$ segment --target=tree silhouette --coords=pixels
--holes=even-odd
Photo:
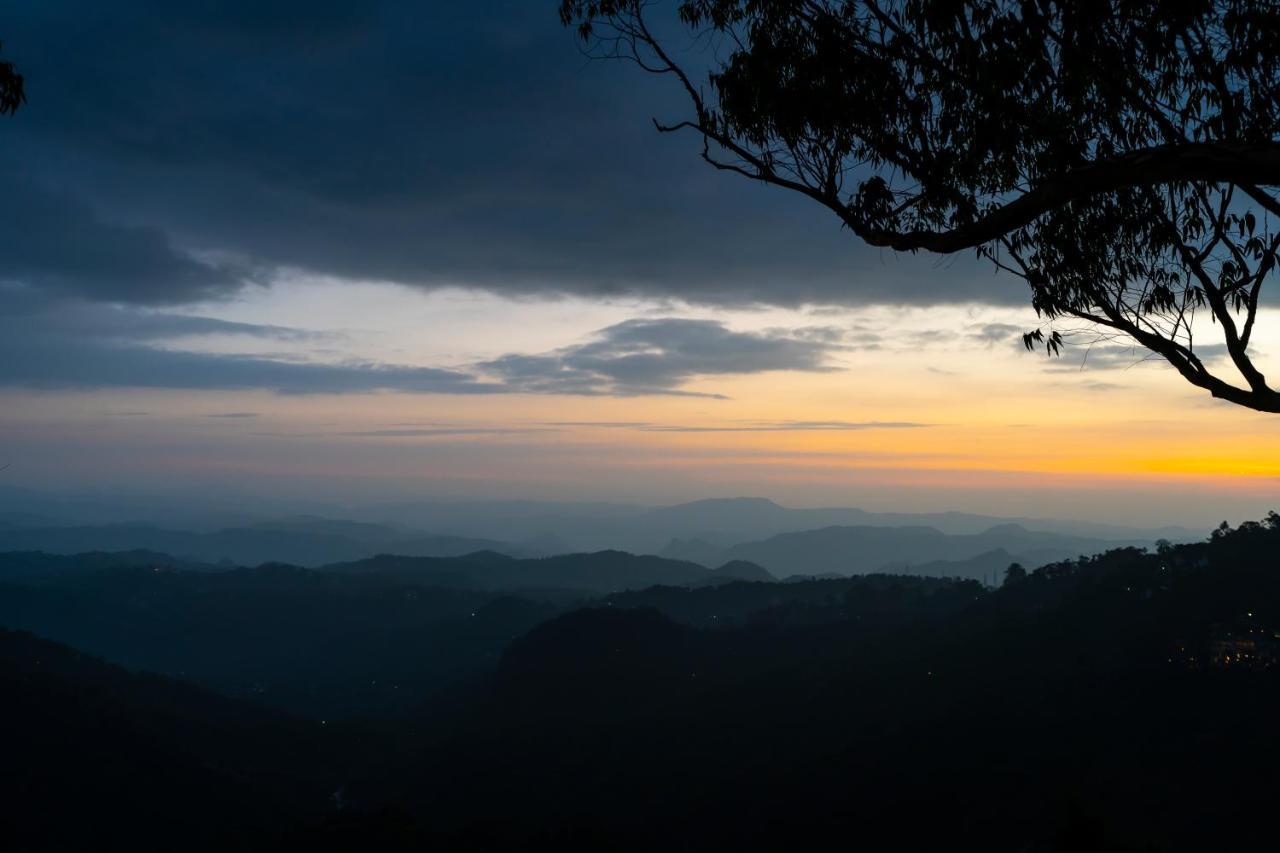
[[[1268,217],[1280,214],[1280,143],[1280,9],[1243,0],[1058,3],[1051,0],[787,0],[683,0],[675,5],[679,22],[697,37],[697,61],[711,63],[704,77],[678,61],[647,17],[653,0],[561,0],[561,19],[576,28],[593,55],[632,60],[646,71],[675,78],[688,98],[690,114],[657,129],[701,134],[704,159],[712,166],[802,194],[829,209],[862,241],[900,251],[948,253],[971,250],[1028,283],[1033,306],[1046,325],[1023,336],[1028,350],[1040,344],[1056,356],[1069,336],[1126,342],[1162,357],[1189,382],[1232,404],[1280,413],[1280,391],[1271,388],[1249,354],[1262,285],[1276,267],[1280,230]],[[1201,344],[1207,318],[1220,340],[1213,348]],[[1226,379],[1211,360],[1221,351],[1230,362]]]
[[[18,73],[12,63],[0,59],[0,115],[12,114],[25,102],[24,79],[22,75]],[[0,50],[4,46],[0,42]]]

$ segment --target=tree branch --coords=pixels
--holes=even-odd
[[[945,254],[976,247],[1029,224],[1041,215],[1069,203],[1119,189],[1192,181],[1262,185],[1280,185],[1280,142],[1251,143],[1181,143],[1141,149],[1109,160],[1075,168],[1043,181],[1014,200],[983,215],[973,223],[946,231],[919,230],[896,232],[846,220],[846,224],[868,243],[901,251],[923,250]]]

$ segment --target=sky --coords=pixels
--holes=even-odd
[[[679,92],[629,66],[586,60],[556,18],[556,2],[123,2],[19,1],[7,6],[0,41],[28,82],[28,104],[0,130],[0,461],[6,483],[23,487],[377,499],[408,496],[669,502],[714,496],[763,495],[795,506],[855,505],[874,510],[959,510],[1149,524],[1239,521],[1280,505],[1280,419],[1215,402],[1136,349],[1081,337],[1058,360],[1022,350],[1020,334],[1038,326],[1023,285],[970,257],[902,256],[862,245],[812,202],[706,168],[696,138],[656,134],[651,119],[680,117]],[[1258,332],[1262,366],[1280,349],[1280,311],[1266,309]]]

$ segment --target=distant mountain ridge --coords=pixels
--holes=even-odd
[[[1017,524],[1008,523],[994,526],[978,534],[948,534],[931,527],[831,526],[817,529],[777,534],[771,537],[718,548],[704,540],[674,540],[662,554],[712,565],[732,560],[743,560],[763,566],[776,576],[803,575],[849,575],[885,572],[989,578],[991,573],[1017,560],[1031,566],[1100,552],[1120,546],[1150,544],[1143,541],[1114,541],[1027,529]],[[995,561],[1007,559],[1003,566],[996,566]]]
[[[786,508],[768,498],[743,498],[708,499],[652,510],[652,517],[681,519],[683,525],[696,525],[709,528],[750,526],[759,530],[780,524],[802,525],[794,529],[807,529],[832,526],[931,527],[941,532],[954,535],[973,534],[1004,525],[1015,525],[1031,530],[1104,539],[1125,540],[1140,538],[1200,539],[1202,534],[1187,528],[1174,526],[1146,529],[1095,522],[1028,517],[1004,517],[954,511],[913,513],[899,512],[878,512],[848,507],[816,508]]]
[[[522,557],[615,549],[637,553],[662,554],[673,539],[701,539],[718,548],[792,532],[835,526],[926,526],[950,535],[974,535],[1012,522],[1030,530],[1104,540],[1113,543],[1200,540],[1212,525],[1196,530],[1179,527],[1137,528],[1097,522],[1027,517],[1002,517],[961,512],[900,513],[870,511],[852,507],[793,508],[759,497],[715,498],[659,507],[602,502],[476,501],[398,501],[354,505],[301,500],[279,501],[246,495],[234,500],[225,497],[58,495],[0,485],[0,533],[31,537],[32,528],[80,528],[122,524],[212,535],[223,540],[223,556],[240,563],[277,559],[310,565],[368,557],[380,552],[449,556],[485,548]],[[333,537],[332,546],[344,548],[325,559],[313,559],[317,554],[280,551],[247,550],[225,531],[248,531],[261,536]],[[81,541],[63,551],[130,548],[148,548],[204,560],[217,559],[206,542],[189,543],[186,551],[159,540]],[[56,549],[50,540],[0,541],[0,548]],[[472,542],[449,545],[446,536]],[[429,538],[413,545],[413,537]]]
[[[367,511],[382,519],[469,536],[484,536],[500,530],[504,539],[524,542],[536,536],[552,535],[570,551],[594,551],[615,548],[632,552],[677,555],[667,549],[672,540],[701,540],[719,548],[781,534],[837,526],[930,527],[949,535],[975,535],[1004,524],[1017,524],[1029,530],[1088,538],[1114,545],[1132,542],[1152,543],[1162,538],[1177,542],[1199,540],[1209,532],[1178,527],[1138,528],[1068,520],[1000,517],[958,512],[926,513],[878,513],[855,508],[789,508],[764,498],[705,499],[667,507],[628,507],[616,505],[540,504],[533,502],[483,502],[455,504],[432,502],[383,505]]]
[[[225,562],[244,565],[278,562],[314,567],[334,562],[363,559],[385,550],[412,556],[453,557],[485,550],[516,556],[534,556],[522,546],[490,539],[442,535],[429,535],[388,526],[340,520],[294,518],[205,533],[168,529],[147,524],[133,524],[15,529],[0,529],[0,551],[39,551],[57,554],[144,550],[165,553],[184,560],[212,563]]]
[[[984,552],[1004,549],[1016,560],[1033,565],[1125,545],[1149,547],[1156,541],[1148,535],[1109,538],[1038,529],[1007,521],[960,533],[927,525],[829,524],[829,520],[916,518],[843,509],[788,509],[765,499],[705,500],[675,507],[624,513],[613,507],[594,519],[570,519],[536,515],[525,505],[519,519],[492,518],[471,527],[457,519],[424,519],[455,532],[430,534],[408,525],[302,515],[259,520],[247,525],[200,532],[140,523],[98,525],[18,527],[0,524],[0,552],[44,552],[52,554],[147,551],[171,555],[177,561],[192,564],[258,565],[269,561],[316,568],[335,563],[353,563],[380,555],[420,558],[454,558],[485,551],[521,559],[563,554],[614,551],[663,557],[712,569],[737,560],[758,565],[774,576],[863,573],[884,570],[910,572],[917,563],[965,562]],[[969,528],[986,517],[944,513],[951,527]],[[992,570],[971,566],[954,569],[961,575],[989,580]],[[691,576],[672,575],[673,583],[699,582]],[[480,534],[501,531],[502,540]],[[948,571],[948,567],[935,565],[927,571]]]
[[[323,571],[356,574],[392,575],[422,583],[445,585],[466,585],[482,589],[569,589],[603,593],[661,585],[694,586],[742,580],[767,582],[777,580],[766,569],[747,561],[727,561],[716,570],[690,562],[649,555],[635,555],[620,551],[603,551],[586,554],[573,554],[533,559],[516,559],[493,552],[479,552],[456,558],[439,558],[384,555],[351,563],[324,565]]]

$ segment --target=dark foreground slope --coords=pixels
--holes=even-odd
[[[0,848],[7,850],[225,850],[272,846],[296,823],[317,821],[332,807],[331,794],[358,763],[377,753],[377,746],[340,731],[239,703],[160,676],[136,674],[26,633],[0,630],[0,727],[4,734],[4,772],[0,774]]]
[[[1270,845],[1280,743],[1274,719],[1280,692],[1275,646],[1280,625],[1280,528],[1275,519],[1207,542],[1151,555],[1135,550],[1049,566],[990,595],[973,583],[948,584],[917,579],[858,586],[827,604],[827,619],[778,620],[725,630],[696,629],[654,611],[603,607],[566,614],[536,629],[509,649],[490,694],[437,734],[434,745],[395,772],[352,787],[354,808],[339,821],[354,836],[380,823],[360,808],[396,803],[407,848],[433,844],[454,849],[815,849],[833,844],[854,849],[1114,850],[1262,849]]]

